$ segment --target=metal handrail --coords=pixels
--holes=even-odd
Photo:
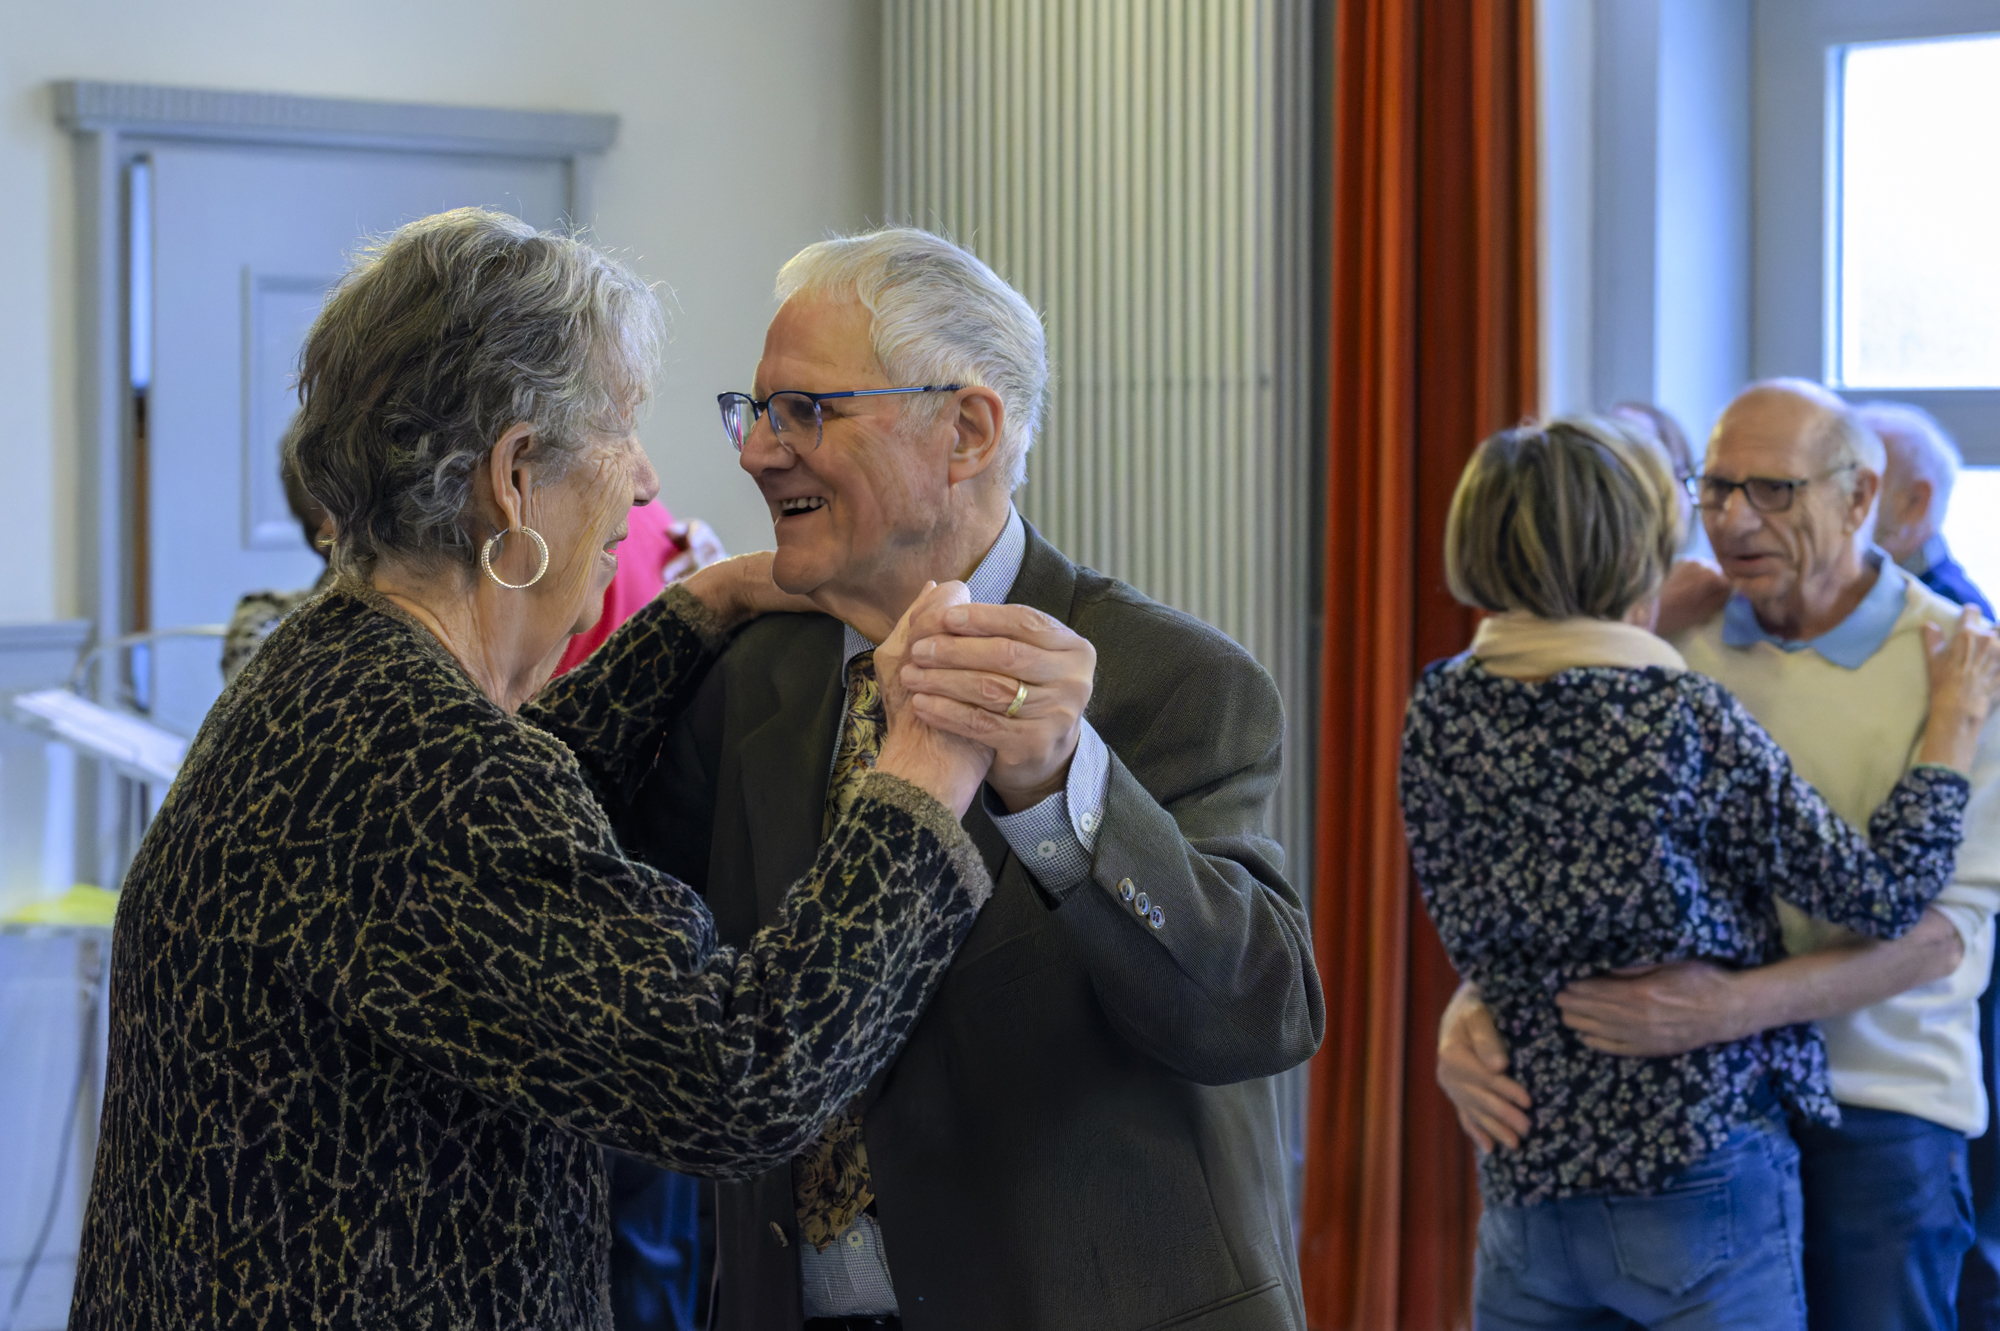
[[[144,630],[126,634],[98,644],[86,651],[72,671],[68,684],[71,691],[82,694],[84,678],[92,665],[109,653],[163,639],[179,637],[226,637],[228,625],[206,624]]]

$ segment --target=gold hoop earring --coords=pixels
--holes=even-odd
[[[550,559],[549,549],[543,537],[533,529],[524,526],[517,529],[531,539],[539,550],[539,566],[535,574],[525,582],[516,584],[506,582],[493,570],[492,559],[494,548],[508,533],[504,530],[495,532],[481,548],[480,561],[483,572],[497,585],[510,590],[520,590],[530,587],[539,581],[548,570]]]

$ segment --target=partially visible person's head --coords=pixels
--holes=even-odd
[[[1931,414],[1911,405],[1886,401],[1863,404],[1855,409],[1859,419],[1883,441],[1886,462],[1873,539],[1892,557],[1901,560],[1917,553],[1942,527],[1962,459],[1955,443]]]
[[[1726,407],[1710,439],[1701,485],[1703,521],[1719,564],[1736,588],[1751,601],[1767,624],[1798,622],[1809,609],[1834,602],[1862,572],[1861,549],[1884,467],[1883,443],[1836,394],[1808,380],[1780,379],[1751,384]]]
[[[636,441],[634,418],[649,390],[664,330],[653,293],[628,270],[574,237],[541,232],[507,215],[464,208],[412,222],[364,253],[330,296],[301,352],[300,413],[287,438],[286,457],[299,482],[332,519],[334,565],[367,577],[385,563],[462,581],[473,576],[493,535],[496,577],[535,584],[528,592],[558,618],[571,600],[585,625],[616,565],[610,550],[634,501],[648,499],[658,484]],[[521,528],[533,528],[549,546],[545,570],[535,543]]]
[[[776,284],[780,309],[771,324],[751,392],[758,401],[785,390],[819,393],[957,385],[947,391],[836,398],[822,402],[816,439],[808,416],[781,439],[764,414],[744,434],[740,462],[767,498],[777,537],[776,579],[790,591],[810,593],[842,580],[863,587],[971,526],[992,525],[1025,475],[1025,459],[1045,410],[1048,376],[1044,330],[1033,308],[976,256],[940,237],[913,228],[889,228],[808,246],[784,266]]]
[[[1671,470],[1661,450],[1617,422],[1603,418],[1571,417],[1499,432],[1481,443],[1463,472],[1448,513],[1445,543],[1446,574],[1454,596],[1463,603],[1496,613],[1523,612],[1547,619],[1582,617],[1617,621],[1656,594],[1680,543],[1682,518]]]
[[[1612,419],[1627,427],[1638,437],[1664,453],[1677,485],[1676,501],[1681,509],[1685,540],[1688,533],[1697,530],[1692,498],[1687,492],[1685,483],[1698,469],[1685,433],[1671,414],[1652,404],[1633,401],[1615,403],[1609,414]]]
[[[1677,479],[1683,479],[1695,473],[1696,463],[1687,436],[1671,414],[1656,405],[1633,401],[1621,401],[1611,408],[1611,417],[1632,429],[1642,437],[1650,439],[1665,450]]]
[[[281,454],[280,477],[289,510],[299,524],[302,535],[308,546],[324,560],[330,560],[332,547],[331,520],[324,506],[306,490],[298,475],[295,460],[288,447]]]

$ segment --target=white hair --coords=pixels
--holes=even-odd
[[[1044,326],[1031,305],[979,258],[942,237],[914,227],[887,227],[853,236],[834,238],[808,246],[786,263],[778,275],[775,293],[780,304],[799,294],[858,300],[871,314],[871,346],[884,373],[899,385],[951,383],[992,388],[1003,402],[1004,420],[996,471],[1012,490],[1026,481],[1026,456],[1045,413],[1049,381]],[[922,412],[929,405],[913,401],[907,411]]]
[[[1760,392],[1781,392],[1808,401],[1822,410],[1826,421],[1818,433],[1829,469],[1845,469],[1841,487],[1851,498],[1858,485],[1858,472],[1867,471],[1881,479],[1886,469],[1886,450],[1880,437],[1843,398],[1821,384],[1801,378],[1783,377],[1754,383],[1739,394],[1739,399]]]
[[[1962,456],[1956,444],[1930,413],[1912,405],[1888,401],[1864,403],[1855,412],[1885,443],[1892,438],[1901,446],[1905,461],[1914,478],[1928,480],[1932,487],[1930,511],[1940,519],[1948,507],[1950,496],[1962,464]]]

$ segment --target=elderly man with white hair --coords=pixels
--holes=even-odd
[[[1875,944],[1779,903],[1789,959],[1742,972],[1693,961],[1574,983],[1557,998],[1566,1022],[1593,1049],[1637,1057],[1665,1056],[1796,1022],[1820,1022],[1842,1125],[1799,1127],[1808,1315],[1813,1331],[1891,1331],[1952,1327],[1961,1261],[1972,1240],[1966,1138],[1983,1133],[1989,1115],[1975,1007],[1990,975],[2000,886],[2000,722],[1982,734],[1954,879],[1908,936]],[[1729,590],[1721,612],[1674,635],[1687,665],[1728,686],[1842,818],[1861,827],[1910,764],[1929,709],[1923,625],[1978,632],[1977,616],[1935,595],[1866,541],[1885,461],[1881,440],[1835,395],[1810,381],[1774,380],[1746,388],[1719,419],[1693,492]],[[1532,1108],[1519,1085],[1500,1075],[1507,1056],[1474,995],[1461,993],[1441,1030],[1439,1076],[1469,1131],[1495,1149],[1518,1142]]]
[[[912,664],[901,676],[924,720],[995,751],[986,787],[964,820],[998,887],[899,1061],[786,1168],[718,1190],[718,1327],[1101,1331],[1159,1326],[1304,1331],[1272,1077],[1311,1056],[1325,1018],[1305,915],[1264,823],[1281,762],[1281,705],[1269,676],[1227,636],[1063,557],[1013,507],[1047,390],[1044,332],[1032,308],[976,257],[939,237],[904,227],[812,245],[787,264],[751,392],[721,395],[724,430],[769,506],[778,542],[773,577],[826,613],[766,616],[725,650],[662,756],[627,843],[704,887],[723,941],[744,940],[785,911],[784,889],[871,760],[880,707],[872,650],[930,581],[963,580],[970,598],[912,621]]]
[[[1941,530],[1963,459],[1955,443],[1930,413],[1909,404],[1873,401],[1856,408],[1856,416],[1879,436],[1886,450],[1886,464],[1875,529],[1875,543],[1934,592],[1960,605],[1977,605],[1990,621],[1994,608],[1951,553]]]

